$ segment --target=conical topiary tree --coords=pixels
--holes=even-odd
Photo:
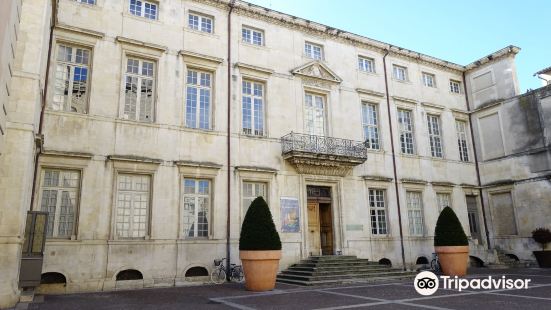
[[[261,197],[257,197],[251,204],[245,216],[241,229],[239,244],[239,249],[244,251],[265,250],[281,250],[281,243],[279,235],[277,231],[269,208],[265,200]]]
[[[460,222],[455,213],[450,207],[445,207],[441,212],[439,216],[436,224],[434,242],[434,246],[468,246],[468,240]]]

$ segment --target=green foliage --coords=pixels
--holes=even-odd
[[[532,231],[532,236],[534,240],[542,245],[542,250],[545,250],[547,244],[551,242],[551,233],[549,229],[545,228],[537,228],[536,230]]]
[[[281,243],[279,235],[277,231],[269,208],[265,200],[261,197],[257,197],[251,204],[245,216],[241,229],[239,244],[239,250],[281,250]]]
[[[445,207],[442,211],[439,216],[436,224],[434,242],[434,246],[468,246],[468,241],[467,237],[465,234],[461,224],[454,211],[449,207]]]

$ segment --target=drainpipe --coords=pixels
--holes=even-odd
[[[383,58],[383,66],[385,81],[385,87],[387,106],[389,124],[390,132],[391,146],[393,165],[394,181],[396,197],[398,213],[399,227],[400,238],[401,254],[403,266],[403,270],[406,270],[405,255],[402,224],[401,210],[399,195],[397,172],[396,160],[394,144],[391,113],[389,93],[387,72],[386,65],[386,58],[390,51],[387,49]]]
[[[227,35],[227,85],[227,209],[226,250],[227,263],[226,270],[227,279],[229,282],[230,270],[230,256],[231,246],[230,241],[231,239],[230,230],[231,198],[231,163],[230,159],[231,149],[231,133],[230,129],[231,119],[231,98],[232,94],[231,89],[231,14],[235,5],[235,0],[231,0],[228,4],[229,8],[228,16]]]
[[[32,187],[29,210],[32,210],[34,202],[38,171],[38,164],[40,155],[43,151],[44,139],[42,135],[43,129],[43,122],[48,92],[49,78],[50,73],[49,73],[53,40],[53,34],[57,19],[57,0],[52,0],[52,19],[50,27],[49,42],[47,57],[46,72],[44,87],[41,99],[41,109],[38,127],[38,131],[37,135],[40,140],[40,145],[35,156],[34,168],[32,184]]]
[[[481,204],[483,219],[488,250],[492,249],[491,248],[489,233],[487,224],[487,220],[484,200],[482,188],[480,175],[479,164],[477,156],[476,144],[475,142],[472,121],[471,109],[470,106],[468,96],[465,72],[463,72],[462,75],[463,83],[465,91],[465,95],[466,103],[468,114],[470,131],[473,149],[475,164],[477,179],[477,184],[479,189],[479,193]]]

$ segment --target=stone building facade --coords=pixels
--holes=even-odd
[[[43,271],[60,275],[67,281],[66,292],[107,290],[124,287],[150,287],[184,285],[191,270],[211,271],[213,259],[229,256],[233,262],[238,261],[237,245],[241,221],[252,198],[261,195],[268,201],[283,244],[282,268],[312,254],[348,254],[410,268],[433,252],[433,231],[440,209],[451,205],[470,237],[471,254],[486,262],[496,261],[487,237],[487,211],[482,196],[472,135],[471,105],[474,109],[489,101],[519,94],[514,59],[520,49],[510,46],[464,67],[456,64],[240,1],[178,0],[153,1],[63,0],[24,0],[21,27],[30,34],[19,39],[16,61],[34,85],[33,92],[22,82],[15,84],[9,107],[21,109],[29,125],[26,138],[12,137],[28,144],[10,144],[11,134],[7,134],[7,153],[0,155],[2,201],[0,227],[13,245],[0,245],[13,251],[1,257],[0,271],[10,272],[10,283],[0,285],[0,306],[10,304],[17,295],[18,264],[25,212],[30,209],[50,212]],[[144,279],[135,281],[116,281],[130,270]],[[40,87],[45,86],[45,108],[40,119]],[[47,41],[50,17],[55,21],[51,42]],[[492,71],[490,83],[485,68]]]

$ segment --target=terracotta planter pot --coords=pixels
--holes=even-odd
[[[245,285],[247,290],[254,291],[264,291],[273,290],[275,286],[275,282],[281,256],[281,250],[269,250],[265,251],[240,251],[240,258],[242,262],[245,279]]]
[[[535,256],[537,261],[540,268],[551,268],[551,251],[533,251],[534,256]]]
[[[469,258],[469,246],[435,246],[435,251],[438,255],[439,262],[442,270],[443,274],[450,276],[462,276],[466,275],[467,271],[467,267]]]

